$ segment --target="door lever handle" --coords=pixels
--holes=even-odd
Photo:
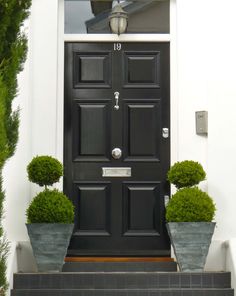
[[[114,110],[115,108],[115,110],[119,110],[119,97],[120,93],[116,91],[115,93],[114,91],[115,102]]]

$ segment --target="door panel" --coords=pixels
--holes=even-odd
[[[68,255],[101,255],[122,256],[127,255],[166,256],[170,255],[170,245],[165,226],[164,215],[164,195],[169,194],[169,185],[166,180],[166,176],[170,163],[170,138],[162,138],[162,127],[169,128],[170,124],[169,113],[169,43],[121,43],[121,50],[114,50],[114,43],[66,43],[65,48],[65,69],[64,160],[65,171],[64,176],[64,191],[74,203],[76,212],[75,217],[75,228],[68,251]],[[132,176],[118,175],[114,177],[102,175],[105,167],[114,168],[129,168]],[[118,158],[112,156],[113,148],[119,148],[122,153]]]
[[[89,87],[100,88],[106,88],[110,87],[111,81],[109,76],[111,65],[111,57],[110,53],[101,52],[87,53],[80,53],[76,52],[74,55],[74,64],[73,68],[74,74],[74,88],[85,88]]]
[[[160,133],[160,114],[159,101],[157,100],[152,102],[145,100],[138,103],[130,103],[126,101],[124,108],[124,148],[127,148],[127,151],[124,151],[125,155],[124,161],[159,161],[158,155],[159,153],[158,141],[158,137]]]
[[[103,101],[96,102],[76,100],[74,103],[73,115],[72,119],[73,119],[72,127],[73,125],[73,159],[79,161],[108,160],[108,154],[110,150],[110,128],[109,124],[110,110],[109,102]]]
[[[160,183],[153,184],[136,182],[138,183],[124,184],[123,202],[124,224],[124,236],[160,236],[160,223],[158,223],[158,217],[160,217],[160,205],[159,201],[160,191]]]
[[[76,187],[78,204],[78,208],[79,226],[77,223],[76,228],[79,230],[76,235],[88,236],[92,236],[96,235],[103,236],[110,236],[110,214],[111,210],[110,205],[110,184],[84,184],[80,183],[75,185]]]
[[[124,51],[124,58],[123,56],[124,65],[123,69],[124,71],[123,76],[124,74],[124,87],[129,88],[144,88],[142,87],[149,88],[159,88],[160,74],[160,52],[132,52]]]

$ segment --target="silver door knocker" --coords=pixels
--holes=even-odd
[[[115,102],[114,110],[115,108],[115,110],[119,110],[119,97],[120,93],[116,91],[115,93],[114,91]]]

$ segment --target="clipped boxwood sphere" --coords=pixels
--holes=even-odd
[[[169,182],[175,185],[177,188],[190,187],[197,184],[205,179],[206,175],[205,171],[200,163],[194,161],[190,161],[186,160],[187,161],[178,162],[173,165],[170,169],[167,176]]]
[[[170,200],[166,208],[166,218],[167,222],[210,222],[213,220],[216,210],[215,205],[211,197],[205,192],[196,187],[192,187],[190,188],[185,188],[181,189],[174,194]]]
[[[35,197],[30,204],[28,208],[26,213],[27,219],[27,223],[74,223],[74,207],[71,201],[61,192],[55,189],[53,190],[45,190],[37,195]]]
[[[59,181],[60,178],[63,174],[63,167],[61,163],[56,159],[50,156],[37,156],[32,159],[32,160],[27,167],[28,177],[30,181],[37,184],[41,186],[44,186],[51,185]]]

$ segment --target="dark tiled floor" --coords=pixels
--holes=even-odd
[[[231,288],[231,277],[230,273],[224,272],[187,273],[177,272],[175,263],[171,262],[162,267],[160,263],[132,263],[82,263],[74,265],[69,265],[64,267],[65,272],[59,273],[35,273],[29,274],[19,273],[14,275],[14,290],[11,291],[11,296],[233,296],[234,292]]]
[[[218,288],[230,288],[231,286],[230,273],[186,273],[174,272],[170,273],[164,272],[113,272],[87,272],[81,273],[64,273],[20,274],[16,274],[14,278],[14,287],[17,289],[36,289],[40,288],[45,289],[89,289],[93,288],[102,289],[107,288],[111,289],[138,288],[142,289],[149,288]]]
[[[12,296],[233,296],[234,294],[232,289],[190,289],[173,289],[143,290],[138,289],[134,290],[97,290],[91,289],[89,290],[16,290],[12,291]]]

